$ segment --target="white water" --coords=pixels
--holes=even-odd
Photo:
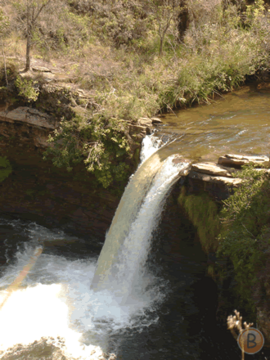
[[[142,146],[140,154],[140,159],[141,163],[140,165],[152,155],[160,149],[166,143],[163,143],[161,139],[153,134],[152,135],[148,135],[143,139]]]
[[[149,160],[145,159],[152,151],[150,147],[145,152],[144,162],[128,185],[117,211],[100,257],[99,263],[107,249],[115,251],[116,256],[111,256],[102,269],[112,269],[107,274],[110,282],[95,283],[100,291],[90,290],[90,285],[95,279],[96,259],[71,260],[61,256],[46,254],[46,247],[24,280],[20,289],[12,292],[0,311],[0,358],[5,356],[15,344],[20,344],[31,352],[31,344],[42,339],[55,346],[69,359],[95,359],[102,358],[102,351],[107,351],[109,335],[131,329],[138,331],[158,321],[154,314],[157,307],[166,295],[163,282],[148,271],[145,265],[151,245],[152,233],[158,223],[164,202],[171,186],[188,166],[186,162],[174,164],[172,156],[162,163],[156,153]],[[38,239],[52,240],[64,238],[64,234],[53,232],[35,224],[31,224],[24,230],[29,239],[26,245],[17,248],[15,263],[7,257],[8,265],[0,281],[0,305],[7,295],[5,290],[15,279],[40,244]],[[19,230],[23,228],[21,222],[11,220],[10,225]],[[106,246],[108,240],[116,240],[111,244]]]
[[[107,351],[108,343],[108,336],[128,328],[138,330],[157,321],[156,317],[144,315],[144,310],[151,306],[147,295],[136,304],[132,306],[121,306],[113,295],[107,291],[95,293],[90,287],[97,261],[93,259],[83,260],[71,260],[61,256],[42,253],[35,265],[23,282],[21,288],[13,292],[0,311],[0,359],[10,351],[13,355],[14,349],[8,350],[19,343],[31,353],[31,344],[44,338],[49,343],[61,349],[61,353],[71,359],[97,359],[102,355],[102,351]],[[47,241],[62,237],[58,234],[35,224],[31,224],[26,228],[32,238],[24,247],[20,246],[16,254],[16,261],[11,261],[0,281],[0,289],[5,289],[15,279],[26,264],[36,248],[39,244],[37,240],[41,233],[46,237]],[[160,302],[165,294],[160,290],[162,283],[155,287],[155,302]],[[0,305],[7,295],[5,290],[0,290]],[[10,225],[23,227],[21,223],[10,221]],[[28,359],[27,355],[21,359]]]
[[[146,195],[133,223],[131,225],[128,232],[123,239],[108,235],[105,242],[114,242],[118,240],[121,242],[118,253],[106,252],[107,248],[104,246],[98,261],[101,265],[102,270],[101,277],[98,271],[100,283],[95,284],[96,288],[108,289],[118,297],[120,303],[136,303],[144,296],[146,288],[151,282],[145,269],[145,265],[151,244],[153,231],[156,229],[168,191],[174,182],[180,177],[181,171],[185,170],[189,167],[189,163],[182,162],[175,165],[173,164],[174,156],[170,156],[161,166],[154,178],[150,188]],[[103,260],[108,265],[107,258],[113,259],[117,259],[117,261],[109,262],[110,266],[106,268],[103,265]],[[131,196],[127,201],[133,201]],[[125,210],[121,216],[125,216]]]

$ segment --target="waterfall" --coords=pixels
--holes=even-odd
[[[159,318],[155,311],[166,295],[166,284],[154,271],[150,272],[146,265],[151,246],[152,234],[158,224],[166,198],[172,186],[190,165],[179,156],[170,156],[165,161],[158,146],[157,138],[152,136],[146,138],[142,153],[141,163],[135,174],[131,177],[117,209],[97,264],[94,258],[81,259],[65,257],[62,253],[50,252],[50,241],[73,241],[83,246],[84,240],[71,238],[57,229],[51,231],[33,223],[26,225],[17,220],[1,220],[16,230],[16,234],[24,234],[28,241],[19,244],[13,258],[9,258],[9,250],[13,243],[12,236],[6,240],[6,253],[7,265],[0,278],[0,359],[9,353],[21,359],[27,359],[41,349],[47,344],[56,357],[60,354],[69,359],[96,360],[102,358],[103,349],[110,349],[110,335],[129,333],[130,329],[140,332],[145,328],[157,323]],[[47,244],[41,254],[40,238]]]
[[[145,272],[144,268],[151,244],[152,234],[158,223],[166,197],[170,189],[180,176],[185,174],[190,164],[178,156],[172,155],[162,162],[158,150],[146,160],[142,157],[143,162],[134,175],[127,186],[117,209],[98,260],[96,271],[91,286],[92,289],[99,290],[108,290],[114,293],[121,302],[132,301],[132,297],[135,292],[135,288],[142,288]]]
[[[152,155],[156,152],[159,151],[157,150],[163,146],[161,145],[164,145],[161,139],[153,134],[152,135],[148,135],[143,139],[141,151],[140,155],[140,159],[141,163],[140,165]]]

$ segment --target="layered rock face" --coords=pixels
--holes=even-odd
[[[11,138],[19,138],[22,147],[24,143],[28,143],[37,147],[43,148],[48,146],[46,141],[50,132],[56,128],[56,124],[51,117],[44,113],[39,112],[38,110],[25,107],[20,107],[16,109],[11,111],[0,111],[0,135],[8,140]]]
[[[104,238],[105,233],[110,224],[121,195],[99,188],[92,178],[79,167],[71,173],[67,173],[63,170],[54,168],[50,163],[46,162],[42,159],[42,153],[30,145],[27,149],[23,149],[12,142],[13,148],[6,151],[1,151],[1,154],[8,155],[8,157],[13,169],[12,174],[2,183],[0,183],[0,214],[9,214],[24,219],[29,218],[47,226],[62,226],[78,234]],[[0,145],[4,144],[1,140]]]
[[[261,170],[269,172],[269,169],[264,169],[263,167],[269,164],[269,158],[266,156],[238,155],[230,154],[219,157],[217,164],[208,162],[197,163],[192,165],[191,170],[187,178],[187,187],[189,193],[197,193],[203,191],[208,192],[215,200],[219,202],[225,199],[230,195],[233,188],[240,185],[242,181],[241,179],[232,176],[232,173],[236,173],[242,166],[248,164],[258,165],[262,166],[256,170],[260,171]]]
[[[61,226],[74,232],[79,235],[86,235],[104,240],[106,231],[109,227],[122,194],[125,184],[121,184],[121,190],[118,183],[116,189],[105,189],[100,186],[92,175],[86,172],[83,165],[77,167],[71,172],[56,168],[49,162],[43,161],[43,152],[48,145],[47,140],[50,133],[57,128],[57,122],[50,116],[37,110],[26,107],[20,107],[10,111],[0,110],[0,156],[6,156],[10,162],[13,170],[11,174],[4,182],[0,183],[0,214],[10,215],[25,219],[29,218],[47,226]],[[129,135],[133,155],[140,147],[142,138],[151,131],[148,125],[143,124],[138,126],[130,124]]]
[[[189,194],[201,193],[203,191],[207,192],[215,201],[220,203],[230,195],[234,187],[241,186],[242,179],[236,177],[232,177],[232,173],[236,173],[243,165],[250,164],[261,166],[255,170],[259,171],[263,171],[269,174],[270,170],[263,166],[269,166],[269,158],[266,156],[259,156],[241,155],[230,154],[219,157],[217,164],[208,162],[192,164],[190,172],[184,181],[186,187]],[[265,346],[270,348],[270,323],[268,314],[261,308],[257,306],[257,320],[256,327],[262,331],[265,337]],[[222,313],[222,303],[224,299],[221,299],[219,312],[220,310]],[[228,301],[231,299],[226,299],[224,300]]]

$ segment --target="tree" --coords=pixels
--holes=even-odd
[[[20,19],[24,26],[24,30],[26,34],[27,43],[26,46],[26,62],[25,71],[29,71],[31,68],[31,63],[30,52],[31,52],[33,36],[37,21],[42,11],[52,3],[52,0],[24,0],[26,1],[14,2],[13,4],[16,8]]]
[[[181,5],[181,0],[165,0],[161,1],[154,1],[155,8],[156,18],[158,22],[158,33],[160,40],[159,53],[160,57],[163,53],[163,48],[165,37],[167,33],[174,18],[178,18],[177,17],[181,8],[180,3]]]
[[[7,76],[6,63],[5,50],[4,41],[9,31],[10,25],[9,19],[8,18],[4,13],[2,9],[0,9],[0,40],[2,52],[3,59],[4,65],[4,71],[5,75],[6,85],[8,85],[8,80]]]

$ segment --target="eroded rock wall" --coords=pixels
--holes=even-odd
[[[79,235],[86,235],[104,240],[106,231],[109,227],[126,184],[122,183],[115,183],[107,189],[103,188],[92,174],[86,171],[84,165],[76,166],[70,173],[62,168],[57,168],[49,161],[43,161],[43,152],[49,145],[47,141],[48,137],[57,127],[59,123],[52,116],[32,108],[22,106],[8,111],[3,108],[0,112],[0,157],[7,157],[12,167],[12,174],[0,184],[0,213],[21,218],[29,218],[47,226],[61,226],[74,232]],[[149,126],[144,124],[138,125],[129,124],[129,138],[132,155],[129,171],[131,176],[138,162],[142,138],[149,132]]]

